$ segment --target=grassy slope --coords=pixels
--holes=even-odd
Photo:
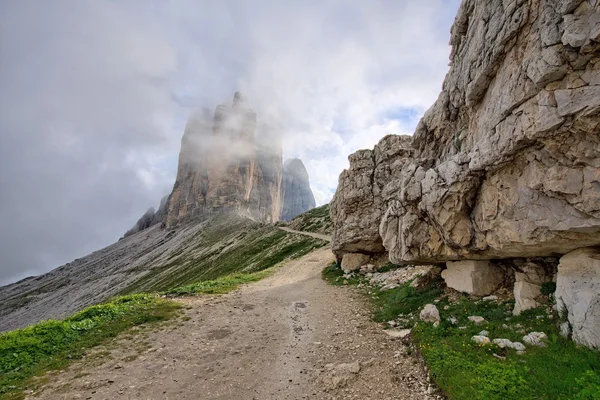
[[[50,320],[24,328],[0,334],[0,399],[20,399],[31,378],[47,371],[64,368],[71,360],[81,358],[87,349],[103,343],[108,339],[136,325],[166,320],[176,315],[179,307],[176,303],[148,294],[130,294],[145,292],[164,292],[174,295],[187,295],[200,293],[219,294],[235,289],[241,284],[259,280],[273,272],[273,267],[285,260],[299,257],[327,244],[322,240],[285,232],[274,226],[259,224],[246,219],[230,215],[218,217],[209,222],[205,228],[181,246],[181,250],[173,256],[162,266],[153,269],[124,291],[125,296],[118,297],[106,303],[89,307],[63,320]]]
[[[30,378],[50,370],[62,369],[75,359],[80,359],[87,349],[103,343],[120,333],[140,324],[160,322],[176,316],[180,307],[177,303],[146,294],[118,297],[106,303],[89,307],[63,320],[49,320],[24,328],[0,334],[0,399],[22,399],[24,391],[30,383]]]
[[[414,324],[422,307],[436,299],[442,321],[439,327],[420,322],[413,328],[413,338],[430,369],[431,375],[450,400],[483,400],[570,399],[585,400],[600,399],[600,352],[585,348],[561,337],[558,333],[556,316],[550,315],[542,308],[528,311],[519,316],[512,316],[514,302],[508,301],[504,303],[475,301],[467,296],[462,296],[458,302],[450,303],[445,295],[443,281],[438,280],[431,283],[428,287],[418,290],[410,287],[408,283],[395,289],[383,292],[371,288],[370,298],[374,306],[374,320],[382,322],[400,317],[409,321],[409,327]],[[550,337],[547,346],[542,348],[528,346],[525,355],[519,355],[513,350],[501,349],[495,345],[479,346],[470,339],[483,330],[488,330],[490,338],[506,338],[512,341],[521,341],[524,334],[534,331],[543,331]],[[336,264],[323,270],[323,278],[334,285],[344,281],[342,272]],[[472,315],[483,316],[487,322],[482,325],[475,325],[466,318]],[[349,284],[356,284],[362,281],[358,278],[345,280]],[[447,320],[451,317],[457,318],[458,322],[455,326]]]
[[[330,218],[330,205],[327,204],[308,211],[305,213],[297,217],[289,223],[289,227],[296,230],[301,231],[313,232],[328,235],[332,233],[333,229],[333,225]]]
[[[236,289],[243,284],[255,282],[269,276],[274,272],[274,268],[270,268],[268,269],[251,273],[240,273],[229,275],[212,280],[202,281],[195,283],[174,288],[167,291],[165,293],[170,296],[182,296],[200,294],[224,294]]]
[[[127,288],[122,294],[144,292],[163,291],[203,281],[212,280],[235,273],[252,273],[272,267],[285,260],[299,257],[317,248],[324,246],[325,242],[318,239],[285,232],[272,225],[265,225],[235,216],[222,216],[211,221],[206,228],[190,239],[181,252],[171,257],[163,266],[155,268]]]

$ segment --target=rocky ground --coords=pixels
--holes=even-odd
[[[188,306],[182,318],[157,330],[121,337],[104,347],[94,349],[85,359],[74,364],[67,370],[51,374],[29,398],[46,399],[351,399],[429,399],[442,398],[428,382],[427,373],[419,360],[400,339],[387,336],[380,325],[371,321],[369,307],[364,298],[354,288],[330,286],[321,279],[320,272],[333,258],[330,248],[322,248],[288,264],[271,277],[224,296],[180,299]]]

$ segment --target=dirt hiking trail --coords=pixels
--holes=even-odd
[[[272,276],[224,296],[204,296],[181,299],[187,307],[182,318],[154,329],[143,329],[135,335],[122,335],[107,345],[89,351],[85,359],[75,362],[68,370],[47,374],[46,380],[29,399],[212,399],[232,400],[241,399],[273,400],[296,399],[434,399],[442,397],[427,394],[429,385],[421,363],[414,355],[407,355],[403,343],[386,335],[380,325],[370,320],[370,311],[364,297],[351,288],[330,286],[321,279],[321,270],[334,259],[330,248],[326,247],[315,251],[282,267]]]

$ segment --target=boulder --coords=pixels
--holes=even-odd
[[[519,271],[515,273],[515,280],[514,289],[515,305],[513,311],[513,315],[518,315],[523,311],[541,306],[543,296],[541,292],[541,285],[552,280],[552,276],[547,273],[546,269],[542,266],[529,261]]]
[[[491,343],[490,339],[486,336],[480,335],[475,335],[470,339],[473,341],[477,344],[482,345],[490,344]]]
[[[412,138],[408,136],[388,135],[381,140],[374,150],[361,150],[349,156],[350,168],[342,172],[339,178],[338,188],[331,202],[331,218],[334,225],[332,248],[338,259],[346,252],[361,252],[376,253],[385,251],[379,232],[379,225],[383,210],[382,193],[384,186],[389,180],[393,174],[399,172],[403,162],[409,158],[413,151],[410,145]]]
[[[370,261],[370,256],[364,254],[358,253],[345,253],[342,259],[341,266],[342,270],[347,273],[358,270],[364,265]]]
[[[555,296],[559,314],[566,319],[566,323],[561,327],[566,334],[570,334],[575,342],[594,348],[600,348],[600,249],[594,248],[583,248],[571,252],[560,258],[557,275],[557,285]]]
[[[532,332],[522,337],[523,342],[529,345],[540,347],[544,347],[547,345],[541,340],[545,340],[548,339],[547,335],[543,332]]]
[[[440,321],[440,316],[439,311],[435,305],[433,304],[426,304],[420,314],[420,319],[425,322],[432,323],[439,323]]]
[[[478,296],[485,296],[490,294],[496,290],[502,283],[504,279],[504,274],[501,268],[492,267],[488,261],[482,261],[466,260],[464,261],[450,261],[446,263],[447,269],[443,270],[441,274],[447,286],[458,291]]]

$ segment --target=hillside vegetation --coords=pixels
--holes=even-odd
[[[308,211],[302,214],[291,221],[288,226],[294,230],[318,233],[330,236],[333,231],[333,224],[330,217],[330,205],[327,204]]]
[[[3,300],[3,305],[0,309],[0,331],[21,328],[48,318],[64,318],[88,306],[100,303],[115,295],[145,292],[161,292],[178,287],[238,273],[252,273],[270,268],[287,259],[299,257],[313,249],[326,245],[325,241],[284,231],[271,224],[261,224],[235,214],[222,214],[203,221],[196,222],[173,229],[163,229],[157,225],[127,237],[105,248],[69,263],[41,276],[28,278],[16,283],[0,288],[0,296]]]
[[[415,345],[409,345],[408,352],[416,351],[423,357],[429,368],[431,377],[450,400],[600,400],[600,352],[581,346],[561,336],[557,327],[560,317],[546,307],[528,310],[517,316],[512,315],[514,300],[482,301],[447,289],[442,279],[435,279],[423,287],[412,287],[409,281],[395,288],[383,291],[369,284],[367,279],[359,275],[345,277],[338,265],[334,264],[323,271],[323,278],[334,285],[361,285],[373,306],[373,319],[388,326],[392,324],[399,328],[412,328],[411,336]],[[491,338],[505,338],[514,342],[521,342],[524,335],[530,332],[545,332],[549,338],[543,341],[543,347],[528,346],[523,354],[509,348],[502,348],[493,343],[478,344],[471,338],[483,334]],[[426,304],[435,304],[439,311],[440,319],[439,326],[419,321],[419,314]],[[469,320],[468,316],[482,316],[485,322],[478,324]]]
[[[161,322],[178,315],[179,304],[153,295],[139,294],[127,296],[118,297],[106,303],[89,307],[63,320],[48,320],[22,329],[0,334],[0,399],[21,399],[24,395],[23,391],[31,377],[41,374],[46,371],[64,368],[73,360],[82,358],[89,348],[96,346],[137,325]]]
[[[178,287],[215,279],[236,273],[253,273],[270,268],[285,260],[299,257],[326,244],[324,241],[302,235],[285,232],[275,226],[259,224],[250,220],[230,215],[215,219],[203,229],[190,238],[161,265],[151,270],[124,290],[123,294],[142,292],[166,291]]]

